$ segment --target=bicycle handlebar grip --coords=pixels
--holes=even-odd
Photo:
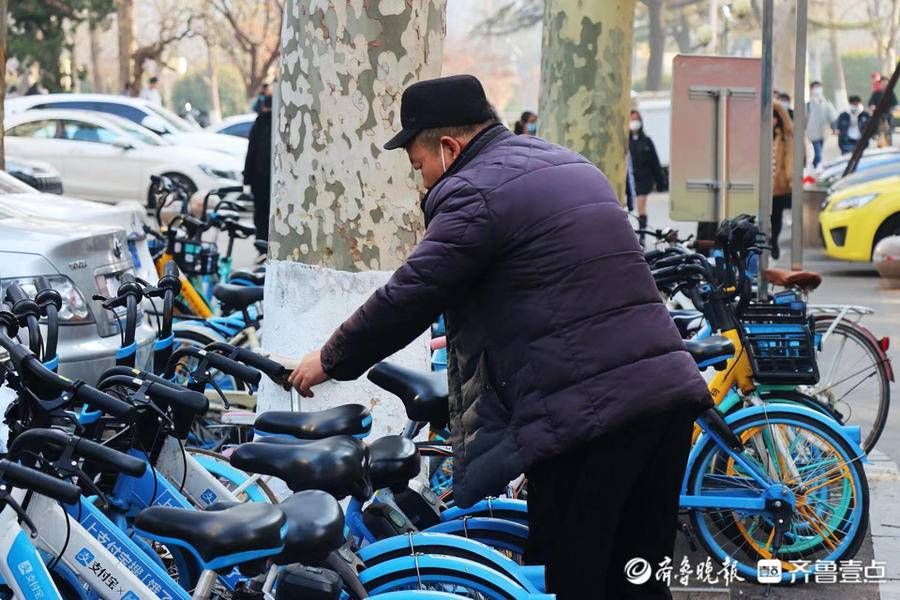
[[[210,366],[218,370],[223,373],[230,375],[252,385],[258,385],[261,379],[262,373],[258,370],[245,365],[214,352],[206,352],[204,357]]]
[[[75,399],[122,420],[129,420],[133,417],[135,410],[134,406],[111,396],[86,384],[82,383],[75,387],[74,395]]]
[[[173,277],[178,278],[180,273],[178,268],[176,264],[172,259],[165,264],[164,269],[164,277]]]
[[[6,294],[10,301],[10,302],[14,304],[20,301],[28,298],[27,294],[22,289],[19,283],[14,281],[8,286]]]
[[[12,486],[28,489],[43,495],[68,504],[72,504],[78,501],[81,495],[81,491],[76,485],[58,479],[30,468],[2,459],[0,463],[0,469],[3,473],[3,479]]]
[[[287,369],[281,364],[247,348],[237,348],[231,347],[230,352],[235,352],[235,360],[239,361],[246,364],[263,373],[276,384],[282,385],[286,380],[289,373]]]
[[[209,399],[202,393],[184,388],[178,388],[160,383],[154,382],[148,390],[148,394],[152,397],[167,402],[170,406],[174,406],[185,409],[195,414],[202,415],[208,411],[209,407]]]
[[[95,461],[108,466],[118,472],[135,477],[139,477],[143,475],[146,469],[146,462],[137,458],[87,439],[80,438],[76,447],[76,452],[86,459]]]

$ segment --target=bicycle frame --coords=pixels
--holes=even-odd
[[[163,569],[144,554],[125,533],[119,530],[95,507],[83,498],[78,505],[67,505],[64,510],[56,501],[34,493],[26,504],[27,514],[42,525],[35,542],[38,549],[54,557],[59,556],[60,561],[71,574],[89,585],[104,600],[138,600],[151,597],[187,599],[186,595],[161,595],[153,592],[158,584],[161,590],[181,590],[171,580]],[[12,496],[19,502],[24,502],[27,492],[16,489]],[[82,519],[76,519],[76,512],[82,512]],[[128,557],[129,565],[124,564],[124,557]]]
[[[178,275],[182,283],[181,296],[196,316],[206,319],[213,316],[213,311],[204,297],[196,289],[193,285],[190,279],[182,273]],[[165,265],[173,259],[172,255],[165,251],[156,261],[156,266],[157,272],[161,277],[164,273]]]
[[[41,559],[29,536],[19,525],[18,517],[11,508],[5,506],[0,515],[0,553],[6,560],[0,560],[0,575],[5,583],[12,591],[15,598],[31,599],[62,600],[62,596],[54,583],[44,563]]]

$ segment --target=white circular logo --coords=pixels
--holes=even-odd
[[[625,578],[632,584],[637,585],[641,585],[647,582],[650,578],[652,574],[650,563],[646,560],[642,558],[631,558],[626,564],[624,568]]]

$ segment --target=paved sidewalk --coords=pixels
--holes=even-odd
[[[870,532],[855,559],[866,565],[875,560],[885,562],[885,578],[878,584],[823,583],[772,587],[767,591],[766,587],[749,582],[735,584],[726,589],[721,586],[698,586],[694,579],[687,588],[673,584],[674,597],[678,600],[711,600],[719,598],[841,600],[900,600],[900,481],[900,409],[894,408],[891,412],[884,432],[866,468],[870,489]],[[876,310],[875,314],[867,317],[863,323],[878,337],[889,336],[895,349],[900,342],[900,290],[883,288],[872,265],[868,264],[838,262],[827,258],[820,249],[805,249],[804,268],[821,273],[824,277],[823,285],[812,294],[815,302],[864,304]],[[668,217],[668,197],[664,194],[653,194],[648,202],[649,222],[651,227],[675,226],[683,237],[696,231],[696,224],[670,221]],[[683,535],[679,535],[675,556],[673,579],[677,576],[681,557],[687,556],[692,565],[696,565],[707,558],[702,551],[691,552]],[[781,240],[783,255],[777,266],[790,267],[790,227],[787,222]],[[895,381],[890,389],[895,402],[900,400],[900,385]],[[890,351],[889,358],[896,359],[896,351]]]

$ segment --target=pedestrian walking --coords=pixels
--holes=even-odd
[[[822,151],[826,134],[832,130],[832,125],[838,117],[837,111],[832,103],[825,98],[821,82],[815,81],[810,84],[810,99],[807,104],[806,123],[806,135],[812,144],[814,153],[813,168],[818,168],[822,161]]]
[[[162,105],[161,95],[159,89],[159,80],[156,76],[149,78],[148,85],[140,92],[140,97],[147,100],[156,105]]]
[[[260,113],[251,127],[248,137],[248,146],[243,174],[245,186],[249,186],[254,199],[254,224],[257,240],[268,240],[268,233],[270,202],[271,176],[271,140],[272,118],[272,95],[264,97]]]
[[[536,135],[537,131],[537,115],[530,111],[524,111],[514,126],[514,133],[517,135]]]
[[[651,138],[644,133],[641,113],[636,110],[631,110],[629,125],[629,151],[633,173],[635,199],[640,229],[646,229],[648,221],[647,216],[647,198],[654,188],[659,192],[668,191],[668,183],[664,172],[660,164],[657,152]]]
[[[771,221],[771,257],[777,260],[780,256],[780,249],[778,241],[782,228],[784,211],[792,207],[792,188],[793,124],[787,111],[782,105],[776,103],[773,107],[773,191]]]
[[[252,107],[253,112],[258,114],[262,112],[263,106],[264,101],[266,97],[271,97],[271,87],[269,83],[263,83],[260,88],[259,92],[254,100]]]
[[[871,95],[868,103],[870,112],[874,112],[884,96],[887,95],[887,107],[878,124],[882,139],[879,144],[879,147],[889,146],[892,142],[893,119],[892,117],[893,109],[897,106],[898,102],[894,90],[888,90],[889,79],[885,76],[881,76],[877,84],[877,88]]]
[[[791,97],[789,94],[782,92],[777,92],[777,100],[784,106],[788,113],[793,122],[794,116],[794,112],[791,103]]]
[[[853,152],[862,135],[871,116],[864,109],[861,98],[857,95],[851,95],[848,99],[849,106],[848,110],[841,113],[838,118],[835,124],[835,128],[838,133],[838,141],[841,152],[845,154]]]
[[[404,148],[428,191],[421,201],[427,227],[424,238],[386,284],[336,330],[322,348],[305,355],[288,380],[305,398],[325,379],[350,380],[418,337],[440,313],[447,323],[454,501],[463,508],[501,490],[523,471],[528,477],[529,561],[546,563],[549,588],[560,599],[669,598],[665,583],[653,579],[638,588],[625,581],[624,564],[635,556],[656,564],[673,553],[679,492],[696,414],[712,405],[705,385],[659,295],[627,217],[606,177],[585,157],[534,136],[515,136],[500,123],[477,78],[461,75],[414,83],[402,94],[400,132],[384,146],[388,150]],[[590,552],[573,552],[573,544],[591,540]]]

